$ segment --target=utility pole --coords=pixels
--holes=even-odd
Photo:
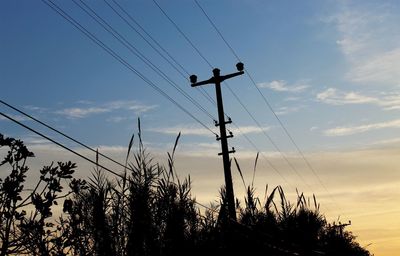
[[[217,136],[217,140],[221,140],[221,146],[222,152],[217,155],[222,155],[223,159],[224,172],[225,180],[226,194],[228,206],[228,211],[229,216],[232,220],[236,220],[236,216],[234,195],[230,161],[229,154],[235,152],[234,148],[231,150],[228,149],[228,143],[227,139],[233,137],[233,135],[231,132],[227,136],[226,129],[226,125],[232,122],[230,118],[226,122],[224,113],[222,96],[221,87],[221,83],[225,80],[244,74],[244,67],[243,63],[238,62],[236,65],[238,72],[232,73],[227,75],[221,76],[218,68],[213,69],[213,77],[205,81],[197,82],[197,76],[195,75],[190,76],[191,87],[194,87],[209,84],[215,84],[218,113],[219,122],[215,121],[215,125],[220,127],[220,136]]]

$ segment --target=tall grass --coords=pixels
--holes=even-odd
[[[130,255],[158,256],[167,255],[188,255],[221,254],[230,251],[235,255],[254,253],[261,253],[267,255],[344,255],[366,256],[370,253],[359,246],[351,232],[342,230],[327,222],[314,195],[309,198],[299,192],[294,203],[288,200],[281,186],[270,189],[266,186],[264,198],[258,198],[254,185],[258,156],[255,161],[252,180],[248,183],[244,180],[239,162],[235,159],[246,192],[243,200],[236,199],[236,208],[239,219],[235,222],[229,219],[224,186],[220,191],[220,201],[202,212],[191,191],[192,182],[190,176],[180,178],[174,164],[180,135],[178,135],[171,153],[167,153],[168,161],[166,167],[157,163],[143,145],[141,132],[139,125],[138,142],[135,150],[133,135],[129,143],[126,159],[127,166],[122,177],[111,179],[105,176],[103,171],[96,166],[91,177],[87,181],[72,179],[72,173],[76,166],[69,162],[43,168],[40,183],[31,195],[26,198],[20,196],[28,169],[25,164],[27,158],[33,156],[22,143],[0,136],[1,146],[9,147],[11,152],[5,156],[2,166],[9,165],[10,173],[5,179],[0,181],[0,221],[1,255]],[[55,221],[50,221],[51,207],[62,198],[63,202],[63,215]],[[22,210],[29,204],[35,207],[31,214]],[[61,188],[61,180],[66,180],[69,184],[69,190]]]

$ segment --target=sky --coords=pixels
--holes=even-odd
[[[244,64],[248,75],[236,77],[222,84],[225,112],[234,122],[228,128],[235,136],[228,143],[238,151],[234,154],[240,164],[247,184],[251,183],[256,155],[260,151],[254,183],[261,198],[266,184],[270,187],[282,185],[295,201],[296,188],[309,196],[316,195],[329,221],[352,221],[350,228],[360,243],[376,255],[391,256],[400,252],[400,171],[399,149],[400,107],[400,1],[325,1],[197,0],[236,54],[231,51],[193,0],[156,1],[162,10],[153,1],[143,0],[128,1],[116,0],[129,16],[123,13],[113,1],[53,1],[98,40],[103,48],[91,40],[42,1],[7,1],[0,1],[0,99],[26,112],[82,142],[123,162],[130,137],[138,132],[137,121],[140,117],[143,142],[158,161],[165,161],[167,152],[172,150],[177,134],[182,132],[176,154],[176,167],[181,177],[192,176],[193,193],[200,202],[207,203],[218,199],[218,191],[223,182],[222,160],[218,156],[220,147],[213,133],[219,133],[213,122],[217,117],[214,86],[191,88],[188,76],[195,73],[200,81],[211,78],[213,68],[219,68],[222,74],[236,72],[237,55]],[[80,167],[78,175],[89,176],[93,166],[0,116],[0,133],[25,140],[37,157],[29,161],[33,169],[60,159],[76,161]],[[1,104],[0,111],[38,130],[94,159],[94,155]],[[118,33],[115,38],[77,5],[89,7]],[[242,199],[244,190],[237,168],[232,166],[235,195]],[[102,158],[102,164],[119,169]],[[162,11],[176,24],[171,23]]]

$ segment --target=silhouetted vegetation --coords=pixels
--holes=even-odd
[[[21,141],[5,137],[0,134],[0,147],[8,149],[0,165],[2,169],[0,184],[0,241],[1,255],[158,255],[156,256],[186,254],[190,255],[219,254],[230,252],[236,255],[247,253],[256,253],[264,255],[319,255],[366,256],[371,254],[357,243],[352,233],[328,222],[320,211],[315,196],[310,200],[300,193],[296,202],[292,203],[288,201],[281,187],[277,187],[268,192],[263,200],[256,196],[253,185],[248,186],[243,205],[237,202],[238,222],[231,221],[227,216],[227,208],[224,189],[220,190],[220,202],[205,209],[198,204],[191,192],[191,178],[179,179],[174,167],[174,155],[178,139],[165,167],[155,162],[143,146],[140,136],[137,150],[131,154],[132,140],[126,158],[129,167],[121,177],[111,179],[105,175],[101,168],[95,167],[90,178],[86,181],[72,178],[77,166],[71,162],[52,164],[40,169],[40,178],[33,190],[26,190],[24,186],[29,169],[26,163],[27,159],[34,156]],[[52,212],[57,210],[62,212],[55,217]],[[63,205],[57,205],[63,201]]]

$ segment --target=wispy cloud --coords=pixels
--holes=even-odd
[[[285,92],[296,93],[301,92],[305,90],[311,86],[309,85],[304,82],[299,82],[292,85],[288,85],[286,81],[282,80],[272,80],[274,81],[259,83],[258,86],[260,88],[268,88],[275,91],[281,92]]]
[[[339,38],[336,42],[344,55],[348,60],[351,66],[347,76],[349,80],[356,82],[365,83],[373,85],[399,85],[400,77],[400,48],[397,43],[400,39],[400,32],[397,25],[400,21],[398,17],[396,8],[391,8],[386,4],[376,4],[373,6],[358,6],[354,4],[349,4],[345,2],[341,12],[331,19],[334,23],[339,33]]]
[[[121,100],[117,101],[113,101],[106,104],[105,103],[106,108],[110,109],[111,110],[125,109],[126,110],[132,110],[136,113],[140,114],[141,113],[147,112],[157,107],[157,105],[147,105],[140,103],[136,101],[126,101]]]
[[[170,127],[150,128],[149,131],[158,133],[176,135],[180,132],[184,135],[208,136],[214,136],[210,131],[204,128],[197,125],[180,125],[178,126]]]
[[[36,112],[43,113],[47,111],[48,111],[48,109],[43,107],[35,106],[31,105],[27,105],[25,106],[24,107],[24,108],[29,110],[32,111]]]
[[[132,120],[134,118],[130,116],[113,116],[106,119],[107,122],[117,123],[120,123],[128,120]]]
[[[335,105],[357,104],[373,103],[377,103],[380,101],[376,98],[370,97],[360,94],[356,92],[346,92],[340,91],[335,88],[329,88],[324,91],[317,94],[316,96],[317,100],[318,100],[325,103]]]
[[[289,102],[292,101],[298,101],[302,98],[298,97],[287,97],[282,100]]]
[[[385,122],[373,123],[355,126],[345,126],[337,127],[330,129],[324,131],[324,134],[328,136],[342,136],[356,134],[362,133],[370,131],[383,129],[388,128],[400,128],[400,119],[396,119],[396,120],[387,121]]]
[[[260,126],[262,127],[256,126],[239,126],[238,125],[239,129],[235,127],[232,127],[231,131],[237,134],[252,134],[266,132],[271,130],[273,128],[270,126]]]
[[[400,142],[400,138],[390,138],[392,139],[388,139],[375,141],[369,144],[372,145],[382,145],[387,146],[392,144],[397,147]]]
[[[100,145],[96,146],[92,146],[92,148],[95,148],[99,150],[99,152],[104,153],[104,152],[107,153],[113,152],[116,153],[123,153],[128,151],[128,148],[126,146],[116,145]]]
[[[95,114],[110,112],[111,110],[112,109],[97,107],[81,108],[75,107],[77,108],[67,108],[62,110],[56,111],[56,114],[60,114],[72,119],[79,118],[84,118],[90,115]]]
[[[5,114],[14,119],[17,121],[21,121],[20,122],[29,120],[31,120],[26,117],[21,115],[19,115],[9,114],[5,113]],[[0,121],[8,121],[9,119],[3,116],[0,116]]]
[[[376,82],[380,83],[396,85],[400,85],[400,48],[397,48],[390,51],[384,52],[376,56],[372,56],[368,61],[360,63],[354,67],[349,75],[352,80],[356,82]]]
[[[221,151],[221,146],[219,142],[215,141],[211,143],[183,143],[179,145],[178,155],[186,157],[205,158],[205,157],[210,158],[214,158],[219,159],[218,153]],[[235,158],[242,160],[249,160],[254,161],[257,155],[257,150],[246,149],[242,147],[236,147]],[[267,157],[271,160],[280,160],[282,155],[278,152],[272,151],[259,151],[261,159],[266,159],[263,157]],[[294,157],[292,159],[296,159],[296,155],[291,152],[286,152],[286,156]]]
[[[217,158],[219,152],[221,147],[217,141],[213,141],[215,142],[207,143],[183,143],[179,145],[178,154],[178,155],[186,157],[208,157]]]
[[[95,114],[99,114],[112,112],[117,110],[121,110],[132,111],[137,114],[141,114],[142,113],[147,112],[157,107],[156,105],[147,105],[140,103],[136,101],[125,101],[119,100],[121,101],[114,101],[102,104],[98,106],[93,106],[94,104],[90,102],[85,102],[86,107],[75,107],[62,109],[55,112],[57,114],[63,115],[70,119],[84,118]],[[123,121],[120,118],[119,121]],[[111,120],[114,121],[116,120]]]
[[[297,112],[305,106],[283,106],[285,107],[281,107],[275,110],[275,113],[278,115],[284,115],[292,113]]]
[[[37,135],[28,135],[30,136],[23,137],[22,140],[28,145],[44,145],[44,144],[48,145],[52,145],[53,144],[49,141]]]
[[[362,104],[372,104],[383,107],[384,110],[391,110],[400,109],[400,94],[396,93],[383,94],[376,96],[368,96],[358,92],[348,91],[350,92],[341,91],[335,88],[329,88],[321,92],[316,95],[316,99],[321,102],[328,104],[335,105]]]

